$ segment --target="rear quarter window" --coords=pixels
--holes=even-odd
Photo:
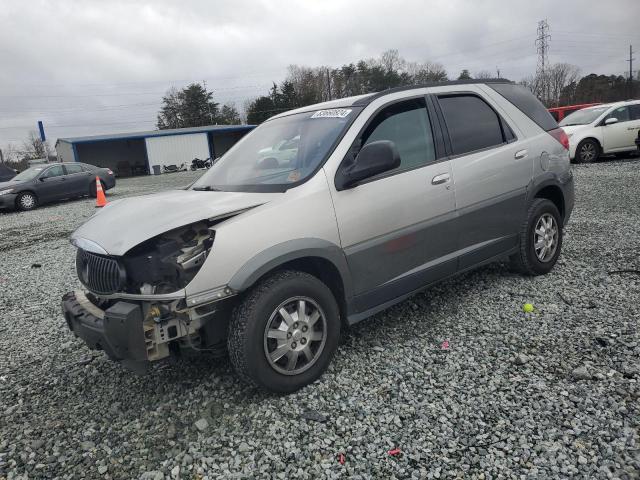
[[[525,87],[518,85],[506,83],[498,83],[494,84],[486,84],[515,106],[545,131],[549,131],[558,128],[557,122],[540,101]]]

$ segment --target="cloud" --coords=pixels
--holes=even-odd
[[[0,145],[22,139],[38,119],[43,119],[51,137],[147,129],[152,129],[160,98],[169,86],[204,80],[216,91],[216,100],[241,104],[267,90],[271,81],[284,78],[288,64],[335,66],[379,55],[383,51],[395,47],[408,61],[436,61],[444,64],[451,77],[465,67],[473,73],[500,68],[502,75],[517,80],[535,71],[536,60],[534,40],[537,21],[545,17],[551,26],[550,61],[564,61],[578,65],[584,72],[621,73],[628,67],[625,61],[630,41],[638,39],[636,19],[640,10],[636,0],[621,0],[609,2],[569,0],[558,2],[550,0],[526,1],[398,0],[394,2],[365,0],[282,1],[270,0],[236,0],[223,3],[206,0],[154,1],[5,0],[0,11],[0,118]]]

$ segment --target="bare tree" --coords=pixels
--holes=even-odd
[[[396,71],[400,71],[404,70],[406,66],[406,62],[399,54],[398,49],[391,49],[382,53],[379,61],[379,65],[383,67],[387,72]]]
[[[447,81],[447,74],[443,64],[426,61],[425,63],[409,62],[406,65],[406,72],[413,78],[413,82],[417,84],[432,82]]]
[[[1,149],[2,153],[0,157],[3,163],[17,163],[20,159],[20,153],[17,147],[12,143],[8,143],[5,147]]]
[[[45,141],[43,142],[35,131],[30,131],[27,140],[24,141],[21,153],[23,157],[30,160],[44,158],[48,161],[53,152],[49,144]]]
[[[547,85],[549,85],[549,93],[548,106],[559,106],[561,97],[564,89],[569,85],[576,82],[579,76],[579,70],[576,66],[566,63],[555,63],[546,71],[547,79]]]
[[[486,70],[482,70],[476,73],[475,72],[474,78],[477,79],[489,79],[494,78],[494,76],[490,71]]]

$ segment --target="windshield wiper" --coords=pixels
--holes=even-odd
[[[222,191],[219,189],[217,189],[209,185],[205,185],[207,186],[203,186],[193,187],[192,190],[199,191]]]

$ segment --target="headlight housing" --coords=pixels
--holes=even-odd
[[[3,195],[8,194],[13,192],[14,190],[10,188],[11,189],[1,190],[0,191],[0,195]]]

